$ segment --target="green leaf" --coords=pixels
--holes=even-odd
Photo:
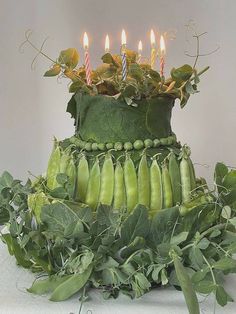
[[[210,271],[209,267],[208,266],[204,266],[203,268],[198,271],[194,273],[191,279],[193,283],[196,283],[203,280]]]
[[[161,77],[159,73],[157,71],[150,69],[149,72],[149,74],[152,80],[156,82],[154,83],[158,83],[161,82]]]
[[[5,171],[5,173],[4,171],[0,178],[0,192],[1,192],[3,188],[7,187],[11,187],[11,186],[13,182],[13,178],[9,172]]]
[[[139,81],[143,79],[143,74],[142,70],[139,65],[140,64],[132,63],[134,64],[130,64],[129,69],[129,76],[130,76],[135,79]]]
[[[213,267],[216,269],[224,271],[235,271],[236,269],[236,260],[233,259],[228,257],[225,257],[216,262],[212,264],[212,268]]]
[[[54,64],[52,68],[45,72],[44,76],[47,77],[51,77],[59,75],[61,71],[61,66],[58,64]]]
[[[64,229],[69,225],[78,220],[78,217],[69,207],[62,203],[57,202],[52,204],[43,206],[41,212],[41,219],[43,223],[47,226],[48,230],[53,232],[62,234],[64,233]]]
[[[185,299],[189,312],[189,314],[200,314],[199,305],[197,297],[192,284],[191,280],[179,258],[175,252],[173,252],[172,256],[173,258],[176,275],[180,284],[182,290],[184,294]]]
[[[162,264],[159,265],[156,265],[153,270],[152,273],[152,278],[155,282],[159,283],[160,279],[159,277],[160,271],[166,266]]]
[[[55,188],[54,190],[50,191],[50,194],[53,198],[64,199],[68,197],[68,192],[64,189],[66,188],[60,187]]]
[[[107,64],[111,64],[115,66],[116,67],[118,67],[118,65],[110,53],[106,53],[106,54],[101,57],[103,58],[101,58],[103,62]]]
[[[68,48],[68,49],[61,51],[60,56],[59,54],[58,62],[62,64],[64,64],[73,69],[74,68],[76,67],[79,61],[79,56],[78,52],[76,48]]]
[[[136,251],[144,247],[145,243],[145,241],[143,237],[141,237],[137,236],[132,242],[121,251],[120,255],[122,258],[126,258]]]
[[[107,205],[99,205],[98,209],[97,210],[97,220],[100,225],[107,225],[105,226],[109,227],[115,224],[116,222],[117,215],[112,211],[112,207]]]
[[[211,292],[215,291],[216,287],[216,284],[215,286],[214,282],[207,280],[203,280],[198,282],[194,285],[195,290],[200,293],[207,294],[211,293]]]
[[[84,85],[85,87],[85,82],[81,81],[78,80],[78,81],[72,83],[69,88],[69,92],[71,93],[75,93],[80,90]]]
[[[228,294],[222,286],[217,286],[215,294],[216,295],[216,299],[219,305],[223,306],[222,307],[226,305],[228,301],[232,302],[233,300],[229,294],[228,296]]]
[[[63,185],[68,182],[68,176],[64,173],[59,173],[56,178],[57,182],[61,185]]]
[[[91,265],[82,273],[75,274],[56,288],[50,298],[51,301],[61,301],[65,300],[69,298],[80,290],[87,282],[88,281],[93,269],[92,265]]]
[[[197,245],[198,248],[202,250],[204,250],[208,248],[210,244],[210,241],[206,238],[204,236],[204,239],[203,237]]]
[[[232,170],[228,173],[227,173],[223,179],[223,183],[222,181],[223,186],[227,188],[228,189],[230,189],[236,187],[236,170]]]
[[[128,216],[128,217],[124,222],[121,228],[121,241],[126,245],[130,243],[137,237],[142,237],[145,239],[149,231],[148,211],[147,208],[142,205],[137,205],[132,214]]]
[[[224,177],[227,175],[228,171],[228,170],[227,166],[222,163],[220,163],[218,162],[215,167],[214,175],[214,179],[217,186],[217,188],[220,194],[224,190],[222,186]]]
[[[171,71],[171,76],[173,80],[177,82],[182,81],[186,81],[190,79],[193,73],[193,69],[190,65],[186,64],[182,66],[176,69],[177,68],[173,68]]]
[[[187,239],[189,233],[185,231],[184,231],[182,232],[181,232],[178,234],[172,237],[170,243],[173,245],[178,245],[183,242]]]

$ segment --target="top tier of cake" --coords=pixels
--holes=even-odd
[[[70,100],[67,111],[70,112],[75,119],[76,133],[82,140],[87,142],[108,143],[114,143],[118,141],[123,142],[133,142],[136,140],[156,139],[166,138],[172,135],[171,124],[171,114],[174,103],[174,99],[168,96],[160,96],[153,98],[134,101],[137,106],[129,105],[122,99],[116,99],[113,97],[101,95],[93,96],[76,93]]]

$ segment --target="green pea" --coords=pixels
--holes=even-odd
[[[139,150],[143,148],[144,146],[144,144],[142,140],[136,140],[133,145],[134,147],[134,149]]]
[[[92,143],[88,142],[87,142],[84,147],[85,150],[87,151],[91,151],[92,149]]]
[[[162,209],[163,196],[162,185],[162,179],[161,170],[155,158],[152,162],[150,169],[150,187],[151,191],[150,208],[151,211],[157,211],[161,209]]]
[[[112,143],[107,143],[106,146],[107,149],[109,150],[114,148],[114,144]]]
[[[77,197],[80,201],[84,203],[86,198],[86,194],[88,185],[89,177],[89,168],[87,160],[85,155],[83,154],[80,159],[78,164],[77,171]]]
[[[118,151],[122,150],[123,148],[123,144],[120,142],[116,142],[114,145],[114,149]]]
[[[172,136],[170,136],[167,138],[167,142],[168,144],[166,145],[172,145],[173,144],[173,140]]]
[[[148,139],[144,140],[144,145],[146,148],[150,148],[153,147],[153,141],[151,139]]]
[[[73,157],[71,157],[66,170],[66,173],[68,177],[68,192],[71,198],[74,198],[76,189],[76,178],[77,174],[76,167],[74,162]]]
[[[189,156],[188,161],[190,175],[191,185],[191,189],[192,191],[196,189],[196,179],[195,170],[191,159],[190,158]]]
[[[147,162],[146,154],[144,153],[142,157],[141,158],[138,169],[138,203],[143,205],[149,208],[150,200],[150,175],[149,168]]]
[[[161,144],[159,139],[154,139],[153,141],[153,145],[155,148],[160,146]]]
[[[162,176],[163,192],[164,208],[169,208],[173,206],[173,199],[171,183],[170,175],[168,169],[166,162],[165,161],[162,167]]]
[[[181,184],[182,188],[182,199],[183,203],[188,202],[190,201],[191,197],[191,182],[189,165],[188,161],[188,157],[182,157],[182,159],[180,163]]]
[[[51,154],[48,164],[47,171],[47,187],[51,190],[55,189],[58,185],[56,178],[60,171],[60,166],[61,152],[58,143],[56,143]]]
[[[134,164],[131,158],[130,159],[130,155],[126,154],[126,159],[124,163],[124,177],[126,193],[127,203],[127,207],[128,211],[132,211],[137,204],[138,202],[138,185],[136,172]]]
[[[98,204],[100,189],[100,170],[99,161],[97,157],[91,169],[89,178],[87,190],[86,195],[86,199],[85,203],[89,205],[92,209],[96,209],[96,208]]]
[[[166,146],[168,145],[168,138],[161,138],[160,141],[161,145]]]
[[[92,143],[91,148],[93,151],[97,151],[98,149],[98,145],[95,141],[95,143]]]
[[[112,158],[110,153],[107,153],[105,157],[105,161],[104,161],[101,173],[101,185],[100,192],[99,201],[101,204],[110,205],[112,204],[114,189],[114,168]]]
[[[116,209],[121,209],[124,207],[125,203],[125,193],[124,176],[124,172],[122,167],[119,161],[117,161],[115,169],[114,180],[114,197],[113,208]]]
[[[81,140],[80,141],[78,146],[82,149],[86,148],[85,147],[86,142]]]
[[[125,143],[124,144],[124,149],[128,151],[133,149],[133,144],[131,142],[127,142]]]
[[[173,195],[173,203],[176,204],[180,204],[182,200],[181,189],[181,179],[179,165],[176,158],[175,154],[172,151],[169,156],[169,171],[171,182],[172,189]]]
[[[106,147],[106,144],[104,143],[98,143],[98,149],[101,151],[105,151]]]

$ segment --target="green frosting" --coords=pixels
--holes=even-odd
[[[87,142],[108,143],[123,142],[133,142],[138,139],[143,140],[147,139],[164,138],[170,136],[172,133],[170,121],[171,121],[171,114],[174,103],[174,99],[166,96],[160,96],[153,98],[136,101],[137,107],[130,106],[122,99],[116,99],[113,97],[101,95],[93,96],[76,93],[72,98],[68,104],[67,111],[71,113],[73,118],[75,118],[76,134],[83,140]]]

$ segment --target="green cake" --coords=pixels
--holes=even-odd
[[[37,294],[51,293],[50,301],[62,301],[81,291],[81,302],[85,301],[90,287],[101,289],[105,298],[116,297],[122,292],[132,298],[139,297],[154,287],[169,285],[183,291],[190,314],[200,313],[196,292],[207,294],[214,293],[219,304],[223,306],[232,299],[224,289],[221,280],[222,275],[236,270],[236,263],[232,256],[236,252],[235,239],[236,170],[228,169],[223,163],[217,163],[215,171],[215,190],[210,190],[203,178],[196,178],[189,147],[178,142],[171,126],[172,110],[177,98],[182,108],[186,105],[191,94],[196,93],[200,75],[209,68],[198,71],[195,66],[186,65],[172,69],[169,78],[162,76],[146,63],[140,63],[136,52],[127,50],[127,77],[123,80],[121,56],[106,53],[102,58],[103,64],[91,72],[91,84],[87,84],[85,66],[77,67],[79,56],[75,48],[63,50],[45,76],[63,75],[71,80],[69,91],[73,94],[66,109],[74,120],[75,132],[71,137],[63,140],[55,139],[46,174],[24,184],[6,172],[0,177],[0,223],[7,223],[8,233],[1,235],[11,255],[15,256],[18,264],[40,274],[28,291]]]

